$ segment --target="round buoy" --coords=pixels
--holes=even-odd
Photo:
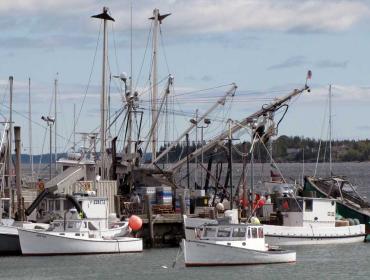
[[[217,203],[216,207],[217,211],[224,211],[224,205],[221,203]]]
[[[142,225],[142,219],[139,217],[135,215],[132,215],[129,219],[129,226],[132,230],[137,231],[141,229]]]
[[[261,200],[263,199],[259,200],[257,204],[258,208],[260,208],[265,204],[265,200]]]

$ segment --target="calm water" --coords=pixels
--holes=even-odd
[[[308,246],[292,248],[297,251],[297,263],[293,264],[266,265],[250,266],[200,268],[185,268],[181,256],[173,269],[172,264],[178,252],[178,248],[168,249],[159,249],[147,250],[140,254],[73,256],[39,257],[0,257],[0,279],[143,279],[147,280],[152,279],[201,279],[205,280],[226,279],[316,279],[370,279],[370,243],[366,243],[323,246]],[[347,175],[358,187],[359,192],[370,197],[370,163],[339,163],[334,166],[334,173]],[[301,177],[302,166],[295,164],[282,164],[278,166],[286,177],[297,178]],[[267,167],[256,166],[261,174],[256,173],[256,179],[266,177],[269,171]],[[311,174],[315,164],[309,164],[305,166],[307,174]],[[325,175],[325,166],[321,166],[319,175]]]

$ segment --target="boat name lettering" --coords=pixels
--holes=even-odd
[[[94,200],[94,204],[105,204],[105,200]]]

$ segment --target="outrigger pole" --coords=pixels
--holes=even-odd
[[[295,89],[290,93],[284,97],[273,102],[269,105],[263,107],[258,111],[242,120],[241,122],[233,122],[236,124],[226,131],[225,131],[205,145],[203,147],[203,152],[210,149],[234,133],[245,127],[247,125],[251,123],[257,118],[269,112],[273,112],[277,109],[283,104],[288,101],[295,96],[307,90],[309,93],[310,89],[307,83],[303,88],[299,89]],[[173,172],[180,168],[186,162],[187,158],[184,158],[176,163],[168,170]],[[199,148],[189,155],[189,159],[190,161],[202,153],[202,148]],[[173,148],[174,144],[161,154],[162,156],[166,151],[166,153]]]

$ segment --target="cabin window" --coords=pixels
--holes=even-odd
[[[258,236],[259,238],[263,238],[264,236],[263,232],[263,228],[261,227],[259,228],[258,229]]]
[[[305,203],[305,211],[308,212],[312,212],[313,206],[313,201],[311,200],[306,200]]]
[[[251,230],[252,229],[248,228],[248,238],[251,238]]]
[[[55,203],[55,210],[57,211],[61,210],[60,207],[60,200],[56,200]]]
[[[215,237],[216,235],[216,228],[205,228],[204,233],[204,237],[209,237],[207,238],[211,237]]]
[[[67,227],[72,229],[73,228],[73,224],[75,223],[71,222],[68,222],[67,225]]]
[[[252,238],[257,238],[258,237],[257,232],[257,228],[252,228]]]
[[[231,233],[231,228],[229,227],[220,227],[218,230],[217,237],[230,237]]]
[[[54,209],[54,201],[53,200],[49,200],[48,205],[48,211],[53,211]]]
[[[234,237],[245,238],[246,232],[246,228],[234,228],[233,230],[232,237]]]

